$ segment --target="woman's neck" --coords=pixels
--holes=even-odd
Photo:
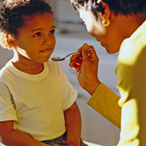
[[[125,34],[125,38],[129,37],[139,28],[137,27],[141,27],[139,26],[143,24],[142,23],[146,20],[146,12],[143,12],[145,13],[141,13],[136,15],[133,14],[126,17],[126,20],[124,24],[125,24],[125,28],[124,26],[125,30],[124,32]]]

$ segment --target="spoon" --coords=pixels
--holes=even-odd
[[[51,60],[54,61],[62,61],[66,59],[67,57],[77,54],[81,54],[81,52],[73,52],[75,53],[71,53],[62,58],[63,57],[52,57]]]
[[[52,61],[56,61],[56,62],[65,60],[67,57],[77,54],[81,54],[81,52],[75,52],[71,53],[62,58],[63,57],[52,57],[51,59]],[[92,48],[89,48],[90,51]]]

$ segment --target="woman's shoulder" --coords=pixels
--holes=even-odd
[[[146,55],[146,34],[144,30],[146,30],[146,22],[144,22],[129,38],[125,39],[121,45],[120,51],[119,54],[118,61],[123,62],[121,63],[132,64],[136,61],[137,63],[137,60],[141,59],[142,57]]]

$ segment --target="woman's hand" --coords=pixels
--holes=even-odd
[[[77,51],[82,52],[82,55],[73,55],[70,60],[70,67],[74,67],[76,69],[77,73],[78,80],[81,86],[91,95],[92,95],[97,87],[100,83],[99,79],[98,78],[97,71],[98,73],[98,64],[99,60],[93,47],[94,46],[89,46],[86,44],[85,44]]]

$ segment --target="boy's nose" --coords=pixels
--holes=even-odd
[[[48,35],[48,37],[47,35],[44,39],[44,43],[46,44],[50,44],[49,45],[53,43],[55,39],[54,37]]]

